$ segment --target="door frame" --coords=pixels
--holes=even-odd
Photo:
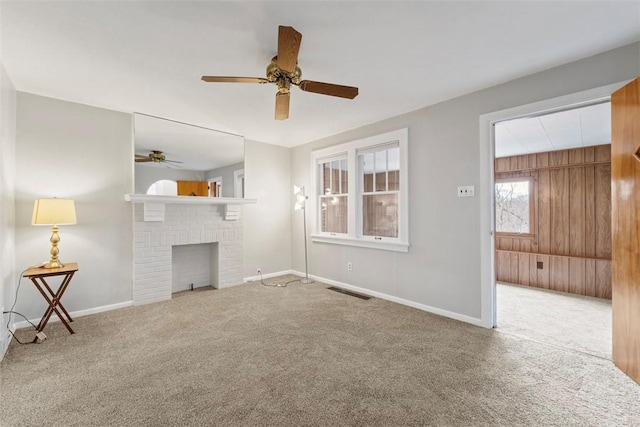
[[[497,326],[496,279],[495,264],[495,211],[494,190],[495,184],[494,167],[495,145],[494,123],[519,118],[549,113],[590,104],[594,102],[609,100],[612,93],[632,80],[625,81],[611,84],[567,95],[484,114],[479,116],[480,170],[480,236],[481,252],[480,256],[481,266],[481,316],[480,323],[483,327],[492,328]]]

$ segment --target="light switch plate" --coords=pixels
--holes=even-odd
[[[457,193],[458,197],[474,197],[475,195],[475,186],[471,185],[472,186],[458,186]]]

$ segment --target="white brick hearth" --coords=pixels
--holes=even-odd
[[[143,203],[134,203],[134,270],[133,303],[137,305],[171,299],[172,289],[172,246],[213,243],[217,243],[217,249],[211,252],[218,255],[218,261],[211,260],[212,265],[219,270],[211,277],[217,277],[217,283],[212,283],[213,287],[220,288],[240,284],[243,280],[243,229],[242,208],[237,220],[225,220],[225,204],[165,204],[164,209],[164,221],[145,221],[145,209]]]

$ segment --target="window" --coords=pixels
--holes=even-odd
[[[314,171],[314,194],[309,198],[317,204],[312,211],[316,212],[312,240],[321,242],[377,248],[404,252],[408,251],[408,199],[407,195],[408,181],[407,155],[408,141],[408,128],[319,150],[312,152]]]
[[[398,207],[400,164],[400,150],[396,143],[391,145],[370,150],[358,150],[358,166],[362,184],[361,195],[362,217],[362,236],[398,238]]]
[[[533,235],[533,179],[528,177],[522,178],[497,179],[495,185],[496,232],[504,234],[529,235]]]
[[[345,156],[334,160],[321,161],[318,165],[318,170],[320,186],[319,198],[320,214],[320,231],[328,233],[334,233],[346,234],[348,231],[348,179],[347,160]]]

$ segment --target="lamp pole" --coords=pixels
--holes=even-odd
[[[306,215],[306,203],[307,197],[305,191],[305,187],[301,185],[301,194],[304,198],[301,204],[302,209],[303,213],[303,228],[304,238],[305,260],[305,278],[301,279],[301,283],[305,284],[309,284],[314,283],[314,279],[309,279],[308,274],[308,257],[307,238]]]

